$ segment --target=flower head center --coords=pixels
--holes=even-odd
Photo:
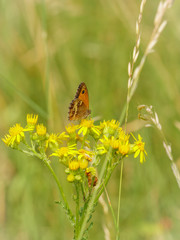
[[[60,148],[58,152],[59,156],[62,156],[67,154],[68,152],[68,148],[67,147],[63,147],[61,148]]]
[[[70,125],[66,126],[66,130],[69,134],[73,133],[77,130],[78,126],[73,124],[72,125],[68,124]]]
[[[42,124],[38,124],[36,127],[37,134],[40,136],[44,136],[46,133],[46,127]]]
[[[138,140],[137,145],[140,150],[140,151],[144,151],[144,147],[145,143],[139,141]]]
[[[9,130],[9,134],[12,136],[16,136],[22,133],[23,131],[23,126],[22,128],[20,124],[16,124],[16,125],[10,128]]]
[[[83,119],[81,122],[81,126],[84,127],[90,128],[93,127],[94,120],[93,122],[93,120],[89,120]]]

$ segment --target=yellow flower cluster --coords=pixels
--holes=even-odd
[[[125,134],[121,127],[119,127],[120,123],[116,120],[106,121],[101,122],[99,125],[94,125],[94,121],[92,120],[83,119],[79,125],[70,124],[66,127],[67,141],[67,146],[63,146],[57,149],[51,156],[57,156],[62,163],[66,166],[67,179],[70,183],[76,180],[81,181],[84,179],[84,173],[85,173],[89,182],[91,172],[89,174],[88,169],[95,169],[99,162],[97,160],[98,156],[106,154],[112,148],[112,156],[115,162],[133,152],[135,159],[140,153],[140,161],[141,163],[145,161],[145,157],[146,152],[144,148],[144,143],[142,142],[142,138],[137,141],[137,139],[132,145],[129,141],[130,135]],[[92,139],[93,137],[96,143],[95,146],[92,146]]]
[[[6,145],[11,147],[13,148],[17,147],[17,146],[20,142],[24,140],[24,130],[22,126],[20,124],[16,123],[14,126],[9,129],[9,134],[6,134],[2,140]]]
[[[34,140],[37,139],[37,135],[43,137],[41,136],[46,136],[46,127],[42,124],[37,124],[38,119],[38,115],[28,114],[27,113],[26,121],[27,119],[27,124],[24,129],[20,124],[16,123],[14,126],[9,129],[9,134],[6,134],[4,138],[2,138],[2,141],[8,146],[9,146],[13,148],[18,148],[18,146],[22,141],[22,143],[26,143],[25,134],[25,132],[28,132],[33,133],[33,138]],[[36,126],[36,131],[34,134],[33,132],[35,129]]]
[[[147,154],[144,148],[145,144],[142,140],[142,136],[138,135],[138,140],[132,135],[135,143],[130,143],[130,135],[125,134],[118,121],[114,120],[100,122],[100,125],[95,125],[93,120],[83,119],[78,125],[70,124],[66,127],[66,131],[60,134],[53,134],[55,133],[48,134],[46,128],[43,124],[37,124],[38,119],[38,115],[28,114],[27,117],[27,126],[24,128],[18,123],[9,129],[9,133],[2,139],[5,144],[16,149],[22,141],[27,147],[28,143],[26,139],[25,132],[29,132],[32,146],[33,149],[37,149],[38,153],[46,154],[47,150],[51,152],[50,157],[54,156],[58,158],[61,163],[66,166],[65,171],[67,175],[67,179],[69,182],[80,181],[87,181],[89,186],[91,185],[95,185],[97,181],[96,172],[96,168],[100,161],[100,159],[110,151],[111,151],[113,162],[117,162],[127,155],[134,153],[134,158],[140,155],[140,162],[143,163]]]

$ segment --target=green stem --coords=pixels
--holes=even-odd
[[[79,183],[75,183],[76,191],[76,196],[77,194],[76,199],[76,214],[75,229],[75,239],[77,239],[79,232]]]
[[[83,200],[86,201],[86,196],[84,186],[84,179],[82,183],[81,181],[81,190],[82,192]]]
[[[120,125],[122,125],[123,120],[125,116],[127,107],[127,103],[126,103],[123,108],[122,113],[121,111],[121,116],[119,118]]]
[[[113,165],[110,169],[110,170],[106,176],[105,180],[102,182],[99,188],[99,193],[98,191],[97,195],[95,199],[95,203],[96,203],[103,192],[105,188],[106,187],[111,175],[113,171],[116,166],[117,165]]]
[[[129,109],[130,97],[129,98],[130,93],[130,89],[128,87],[127,100],[126,108],[125,119],[125,131],[126,133],[127,122]]]
[[[60,194],[62,197],[64,203],[63,204],[66,210],[66,212],[68,215],[71,221],[74,223],[74,217],[70,209],[66,198],[61,185],[54,171],[49,163],[49,161],[46,157],[42,159],[45,164],[50,171],[58,187]]]
[[[89,193],[85,200],[83,208],[81,215],[80,223],[79,226],[81,226],[84,220],[85,213],[86,213],[89,202],[91,198],[91,193],[90,195],[91,190],[90,188]]]
[[[121,167],[120,179],[119,186],[119,191],[118,206],[118,213],[117,217],[116,232],[116,240],[119,240],[119,226],[120,212],[121,198],[122,183],[123,168],[123,160],[122,158]]]
[[[110,199],[108,195],[108,193],[106,189],[106,186],[105,189],[104,187],[105,191],[108,203],[113,217],[114,225],[116,226],[117,225],[116,220],[115,214],[111,203]]]
[[[82,240],[82,238],[84,234],[85,228],[89,217],[93,209],[95,202],[96,197],[98,192],[99,186],[100,188],[100,182],[101,182],[104,175],[104,174],[106,167],[107,164],[110,159],[112,151],[112,149],[109,149],[109,151],[106,156],[105,160],[102,166],[98,182],[99,182],[96,187],[95,187],[90,200],[86,211],[86,215],[84,216],[82,220],[82,224],[80,224],[81,229],[80,230],[77,240]]]
[[[22,151],[38,158],[42,160],[47,167],[51,173],[58,187],[60,194],[62,197],[63,201],[63,205],[66,211],[67,215],[68,215],[71,222],[72,223],[74,224],[75,223],[74,216],[71,211],[69,207],[69,205],[66,198],[61,185],[53,169],[50,164],[50,161],[44,153],[38,153],[32,148],[27,144],[26,145],[31,152],[26,152],[28,151],[22,150]]]

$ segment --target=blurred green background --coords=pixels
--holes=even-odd
[[[139,11],[140,0],[59,0],[48,0],[44,1],[36,0],[16,0],[12,1],[0,0],[0,137],[6,134],[10,126],[17,122],[25,124],[27,113],[39,113],[39,122],[47,123],[49,132],[62,132],[65,128],[69,104],[74,97],[77,88],[80,82],[84,81],[88,87],[92,117],[99,116],[103,119],[118,119],[126,101],[127,87],[127,67],[136,40],[135,29],[135,24]],[[7,240],[40,240],[72,239],[73,233],[70,225],[62,209],[54,201],[59,199],[59,194],[51,176],[43,164],[36,159],[24,155],[9,148],[1,141],[0,146],[1,153],[0,162],[0,239]],[[141,166],[138,160],[131,158],[126,159],[124,165],[120,220],[120,240],[153,239],[160,240],[179,239],[180,233],[180,197],[179,190],[171,169],[169,160],[162,145],[162,139],[154,128],[145,128],[139,130],[145,142],[148,155],[146,163]],[[130,105],[129,122],[137,119],[137,105],[142,104],[153,105],[158,115],[167,139],[172,145],[173,156],[180,170],[180,154],[179,150],[180,136],[179,126],[180,122],[180,30],[179,20],[180,2],[176,0],[173,6],[166,15],[168,24],[161,36],[154,53],[149,56],[141,75],[139,85]],[[98,205],[94,214],[94,225],[90,232],[89,239],[105,239],[103,228],[105,223],[110,230],[112,240],[115,233],[111,212],[105,216],[102,207]],[[144,12],[142,26],[142,36],[140,50],[141,57],[149,40],[153,26],[153,20],[159,1],[147,1]],[[108,185],[108,191],[115,213],[117,208],[120,165],[115,171]],[[54,166],[67,195],[72,202],[72,185],[67,183],[63,167],[54,161]]]

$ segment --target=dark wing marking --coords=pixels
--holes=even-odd
[[[79,97],[81,90],[83,86],[86,86],[84,82],[82,82],[78,87],[77,91],[75,95],[75,99]]]

